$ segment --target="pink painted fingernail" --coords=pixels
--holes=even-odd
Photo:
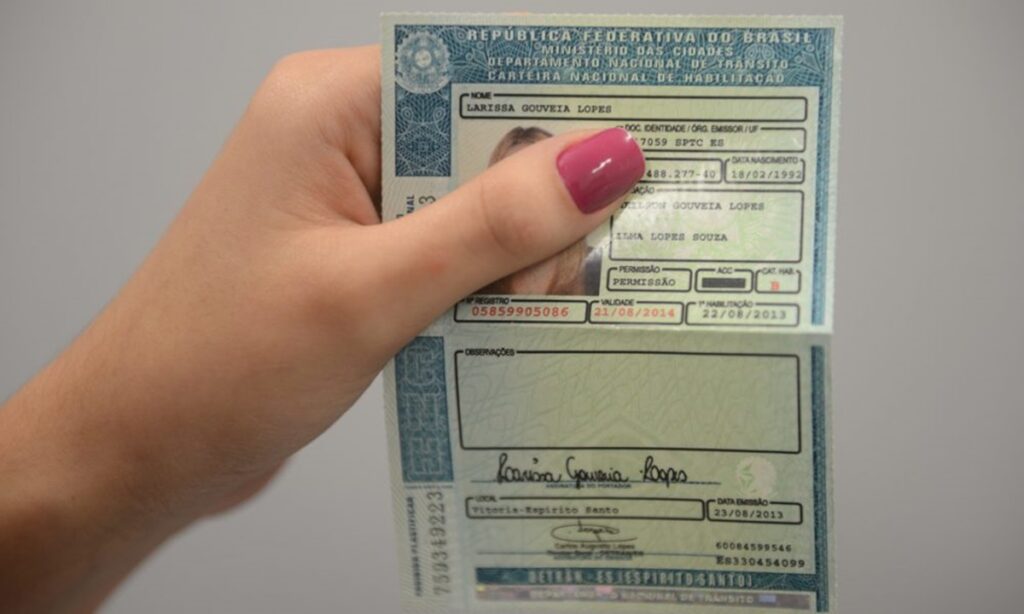
[[[583,213],[590,213],[600,210],[614,202],[634,186],[644,174],[645,162],[643,153],[629,132],[621,128],[610,128],[568,147],[560,153],[557,159],[557,168],[574,202]]]

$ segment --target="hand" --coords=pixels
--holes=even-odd
[[[288,456],[328,428],[359,396],[392,355],[461,297],[569,246],[600,224],[643,172],[642,152],[623,130],[577,133],[550,138],[521,150],[431,206],[393,222],[380,225],[380,89],[378,47],[303,53],[283,60],[267,78],[211,168],[158,245],[123,290],[74,343],[0,410],[0,608],[76,609],[97,603],[138,561],[170,535],[202,515],[238,501],[259,489]]]

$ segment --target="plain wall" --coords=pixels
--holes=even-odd
[[[259,82],[278,56],[301,49],[376,42],[380,10],[549,10],[585,12],[844,14],[834,357],[833,363],[838,599],[843,612],[1019,612],[1024,548],[1024,417],[1021,265],[1024,85],[1024,5],[1019,2],[655,2],[618,4],[602,0],[503,4],[475,2],[207,2],[57,2],[5,0],[0,5],[0,399],[8,396],[57,353],[103,306],[147,253],[205,170]],[[106,612],[395,612],[397,556],[392,530],[382,398],[378,382],[337,425],[294,459],[266,493],[238,512],[198,524],[171,541],[137,571],[104,608]]]

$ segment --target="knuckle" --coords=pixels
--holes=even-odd
[[[312,107],[318,106],[323,97],[316,76],[317,52],[306,52],[292,53],[278,60],[266,76],[253,99],[253,106],[259,111],[265,111],[278,116],[287,116],[287,114],[302,114]]]
[[[379,69],[367,57],[367,48],[302,51],[287,55],[277,61],[258,89],[249,107],[249,113],[268,125],[284,127],[283,135],[310,134],[342,149],[354,132],[364,129],[362,125],[379,126],[379,79],[374,78]]]
[[[311,66],[317,63],[318,51],[301,51],[288,54],[277,60],[268,75],[268,80],[275,81],[293,82],[297,79],[305,80],[311,71]]]

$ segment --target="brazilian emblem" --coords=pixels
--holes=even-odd
[[[449,51],[444,41],[436,35],[428,31],[418,31],[408,35],[399,45],[396,54],[397,83],[404,89],[415,94],[428,94],[443,88],[449,81]]]
[[[764,457],[749,457],[740,461],[736,470],[736,478],[744,495],[752,497],[767,498],[775,494],[777,475],[774,465]]]

